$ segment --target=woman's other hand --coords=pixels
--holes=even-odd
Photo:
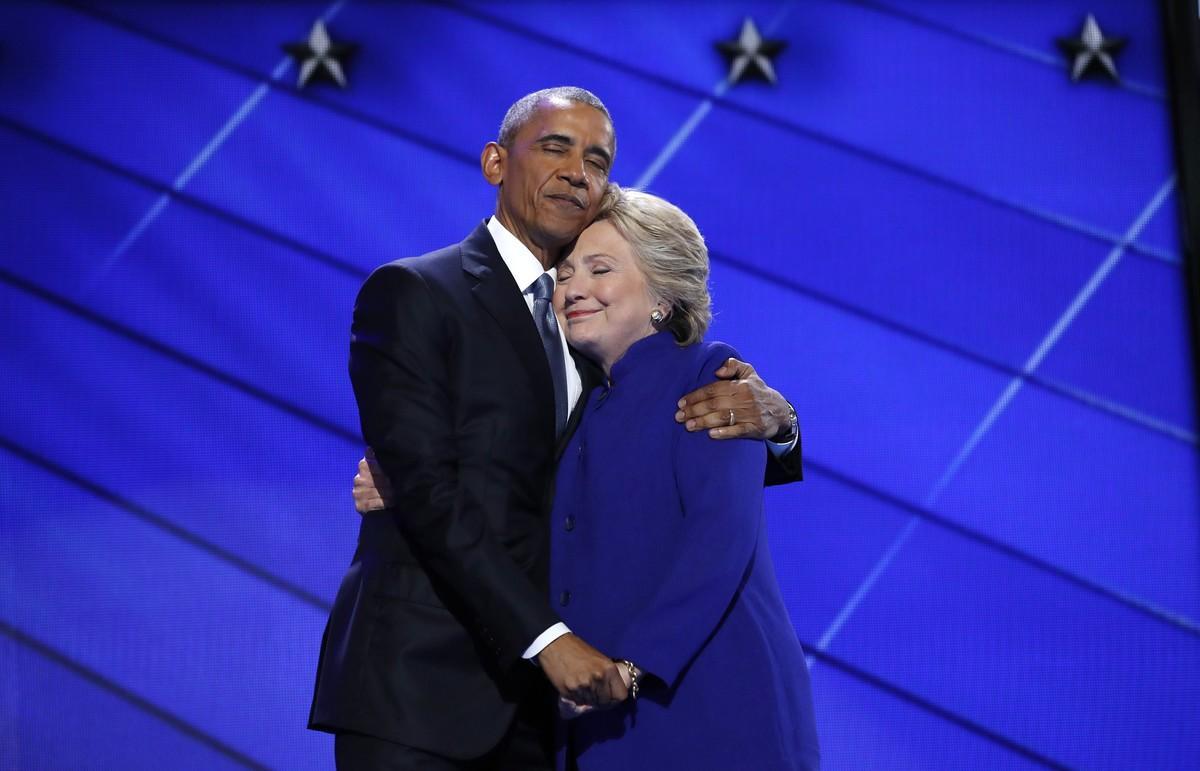
[[[560,696],[558,702],[559,716],[565,720],[571,720],[586,714],[596,709],[589,705],[583,705],[577,704],[569,699]]]
[[[392,491],[389,481],[378,465],[372,450],[368,447],[363,458],[359,460],[357,473],[353,480],[352,495],[356,511],[363,514],[388,508],[392,502]]]

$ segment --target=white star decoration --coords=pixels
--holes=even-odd
[[[1113,57],[1126,43],[1126,38],[1105,38],[1093,14],[1087,14],[1082,30],[1076,38],[1059,38],[1057,42],[1059,46],[1071,59],[1071,80],[1078,81],[1085,73],[1101,71],[1114,81],[1118,81],[1119,77]]]
[[[307,42],[286,44],[282,47],[299,65],[297,87],[304,88],[311,79],[328,79],[344,89],[347,85],[343,64],[343,61],[353,54],[357,46],[353,44],[333,43],[323,22],[319,20],[313,24]]]
[[[738,83],[747,73],[755,73],[773,85],[777,82],[772,60],[786,45],[783,41],[771,40],[764,40],[753,20],[747,17],[743,23],[737,40],[719,42],[716,47],[729,59],[730,67],[727,79],[730,84]]]

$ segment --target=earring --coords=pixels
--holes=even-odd
[[[662,311],[656,308],[650,314],[650,318],[653,324],[657,325],[662,323],[665,317]]]

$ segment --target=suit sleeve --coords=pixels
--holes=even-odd
[[[795,446],[788,452],[779,456],[767,449],[767,462],[764,482],[766,486],[780,485],[803,480],[802,459],[802,435],[799,435],[799,427],[796,428],[798,433]]]
[[[462,602],[455,615],[492,650],[502,667],[512,666],[535,637],[560,619],[551,611],[544,595],[523,572],[489,527],[481,503],[489,488],[479,482],[492,450],[486,415],[457,420],[449,354],[456,344],[454,327],[420,275],[395,262],[374,272],[361,289],[355,305],[351,341],[350,372],[364,436],[394,488],[393,519],[425,569]]]
[[[762,517],[763,446],[758,442],[712,440],[703,432],[692,433],[680,430],[671,460],[684,518],[679,537],[654,546],[668,568],[665,579],[649,590],[652,598],[625,627],[629,630],[614,653],[630,659],[647,672],[671,687],[715,631],[738,594],[752,562],[757,545]],[[708,372],[730,355],[719,349],[701,371]]]

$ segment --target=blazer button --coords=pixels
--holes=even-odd
[[[571,594],[568,590],[565,590],[560,593],[559,601],[560,599],[560,605],[565,607],[570,604]]]
[[[569,515],[564,519],[564,529],[569,532],[573,530],[575,526],[575,520],[573,516]]]

